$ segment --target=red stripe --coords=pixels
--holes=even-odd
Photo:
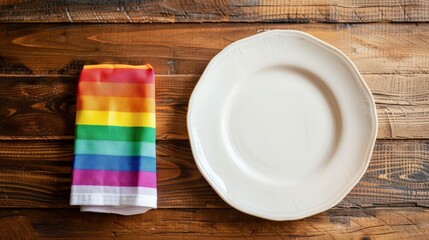
[[[100,68],[98,69],[83,69],[80,75],[80,81],[95,82],[115,82],[124,83],[128,82],[137,83],[155,83],[154,73],[153,69],[147,69],[113,68]]]
[[[119,171],[97,170],[73,170],[73,176],[72,185],[82,185],[105,186],[116,186],[143,187],[156,188],[157,183],[156,180],[156,173],[152,172],[138,171]]]

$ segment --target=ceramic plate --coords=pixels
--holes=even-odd
[[[275,30],[255,35],[236,42],[222,50],[208,65],[191,96],[187,121],[191,146],[197,166],[207,181],[228,204],[243,212],[272,220],[291,220],[303,218],[326,210],[339,203],[357,183],[367,168],[376,137],[377,127],[376,109],[371,93],[353,63],[337,49],[304,32]]]

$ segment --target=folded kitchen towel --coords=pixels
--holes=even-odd
[[[71,192],[71,205],[80,205],[82,211],[113,213],[125,215],[140,214],[157,207],[156,170],[156,154],[155,109],[155,82],[153,68],[149,65],[136,66],[116,64],[85,65],[79,78],[77,101],[75,151]]]

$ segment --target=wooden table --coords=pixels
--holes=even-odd
[[[384,238],[429,239],[429,0],[388,0],[380,1],[356,0],[337,1],[333,0],[298,1],[262,0],[230,1],[126,1],[72,1],[0,0],[0,118],[0,239],[61,238],[84,238],[103,239],[107,238],[184,239],[232,239],[236,238],[281,239],[289,237],[319,239],[377,239]],[[220,199],[202,177],[193,161],[186,131],[185,118],[189,96],[200,75],[212,57],[231,42],[270,29],[294,29],[307,32],[337,47],[354,61],[370,88],[376,101],[379,120],[379,131],[371,163],[363,179],[342,202],[331,210],[303,220],[288,222],[273,222],[246,215],[231,208]],[[107,214],[80,213],[78,208],[69,207],[70,180],[73,151],[76,87],[79,73],[83,64],[108,63],[153,64],[157,75],[157,142],[159,209],[140,215],[127,217]]]

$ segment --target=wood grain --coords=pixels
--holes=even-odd
[[[7,140],[20,139],[24,140],[47,139],[74,139],[76,88],[78,77],[0,77],[0,139]],[[394,75],[366,74],[364,78],[373,93],[377,106],[379,124],[378,139],[401,139],[405,138],[418,139],[429,139],[429,76],[424,74],[400,75]],[[156,95],[157,113],[157,140],[164,140],[188,139],[186,123],[187,104],[191,93],[200,76],[168,75],[159,75],[157,79]]]
[[[80,213],[77,209],[69,210],[52,210],[4,209],[0,210],[0,230],[4,239],[108,239],[112,238],[119,239],[257,239],[343,239],[427,239],[429,235],[429,210],[418,208],[396,208],[392,209],[362,209],[332,210],[303,220],[293,221],[274,222],[250,216],[233,209],[182,209],[166,210],[162,209],[152,210],[142,215],[128,216],[121,216],[108,214],[86,213]]]
[[[293,29],[307,32],[337,47],[353,60],[361,72],[366,74],[429,73],[429,62],[427,57],[429,53],[429,23],[413,24],[390,24],[386,23],[370,24],[262,24],[153,24],[138,25],[105,24],[101,25],[93,24],[0,24],[0,75],[77,75],[85,64],[104,63],[108,62],[135,64],[149,63],[153,65],[157,74],[164,75],[191,74],[200,75],[213,56],[230,43],[256,33],[273,29]]]
[[[67,208],[69,199],[71,169],[73,154],[73,141],[0,141],[0,207],[7,208]],[[389,206],[429,206],[429,141],[406,140],[379,140],[376,144],[370,165],[364,177],[352,191],[338,206],[343,208]],[[203,178],[195,165],[188,141],[161,141],[157,143],[158,202],[160,208],[201,208],[224,207],[227,206],[216,194]]]
[[[173,0],[169,1],[154,0],[150,1],[133,1],[129,0],[115,1],[98,0],[94,1],[52,1],[32,0],[28,1],[16,0],[1,0],[0,5],[0,21],[7,22],[56,22],[71,23],[75,22],[84,23],[131,23],[176,22],[283,22],[289,23],[318,21],[331,23],[336,22],[378,22],[382,21],[403,22],[420,22],[429,20],[429,4],[426,0],[404,1],[388,0],[378,1],[352,0],[341,1],[313,0],[303,2],[298,0],[283,1],[279,0],[207,1],[190,0],[184,1]]]
[[[405,75],[396,74],[392,75],[364,75],[364,78],[372,93],[376,103],[379,126],[377,138],[381,139],[396,138],[429,138],[429,75]]]

